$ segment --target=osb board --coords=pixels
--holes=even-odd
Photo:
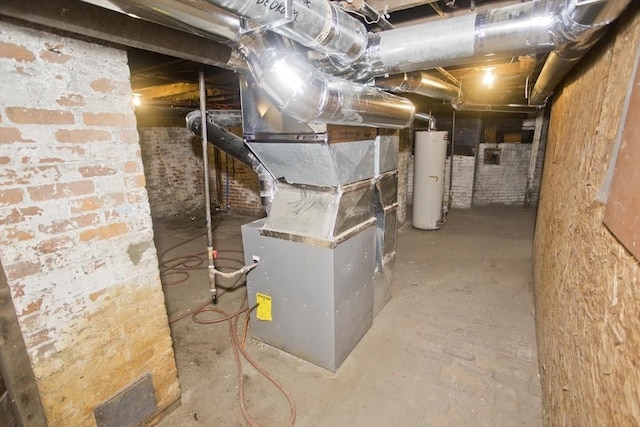
[[[634,4],[574,72],[557,95],[553,105],[535,239],[534,270],[536,301],[536,323],[543,390],[543,408],[545,424],[551,426],[640,425],[640,265],[611,234],[603,224],[604,206],[596,201],[596,193],[604,177],[615,139],[635,51],[640,45],[640,20],[638,5]]]
[[[627,249],[633,254],[636,259],[640,261],[640,167],[640,107],[640,73],[636,73],[630,99],[628,110],[626,114],[620,149],[617,159],[612,184],[605,211],[605,224]]]
[[[348,126],[334,125],[328,125],[327,128],[328,142],[331,143],[347,142],[356,141],[371,140],[375,139],[377,135],[377,129],[369,127]]]

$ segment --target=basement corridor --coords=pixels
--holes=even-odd
[[[267,345],[247,339],[247,351],[289,390],[295,401],[297,413],[295,426],[302,427],[542,426],[541,391],[536,348],[531,257],[535,210],[504,205],[451,211],[447,222],[439,232],[413,229],[410,219],[398,230],[398,245],[391,300],[377,316],[371,328],[337,372],[332,373]],[[245,425],[239,406],[236,367],[226,324],[198,325],[188,317],[171,324],[182,393],[182,403],[158,425],[163,427],[194,426],[236,427]],[[245,369],[245,398],[249,412],[261,427],[284,426],[289,416],[288,404],[279,392],[249,365]],[[207,242],[199,221],[189,218],[155,223],[158,254],[190,238],[202,236],[164,254],[164,260],[204,250]],[[209,296],[206,270],[195,270],[184,283],[164,287],[170,317],[195,307]],[[240,225],[252,218],[221,215],[214,217],[214,240],[222,258],[241,259]],[[221,297],[218,307],[230,312],[240,307],[245,289],[241,287]],[[234,270],[238,264],[222,259],[218,262]],[[164,280],[172,281],[180,276],[168,276]]]

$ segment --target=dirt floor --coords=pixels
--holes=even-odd
[[[286,387],[296,402],[296,427],[454,426],[542,426],[541,392],[535,341],[531,257],[535,212],[521,207],[500,206],[451,211],[444,227],[436,232],[413,229],[409,220],[398,230],[398,246],[391,300],[374,320],[374,324],[335,374],[265,344],[249,339],[246,346],[249,353]],[[171,324],[182,394],[181,405],[159,423],[161,427],[196,426],[234,427],[245,426],[238,399],[238,377],[226,322],[218,324],[197,324],[188,317]],[[245,399],[250,414],[261,427],[285,426],[291,412],[284,397],[254,369],[247,365],[245,369]],[[159,254],[176,244],[185,243],[165,254],[163,260],[207,250],[201,218],[184,218],[176,220],[156,222],[156,242]],[[206,270],[189,271],[189,278],[181,284],[164,286],[169,317],[188,311],[207,299],[209,294]],[[220,214],[215,217],[215,246],[224,258],[242,259],[240,226],[254,219]],[[240,307],[245,293],[244,287],[238,286],[220,298],[218,307],[230,312]],[[238,261],[220,259],[220,269],[232,270],[240,265]],[[165,282],[177,282],[186,275],[165,276]],[[228,281],[220,284],[228,287],[234,284]]]

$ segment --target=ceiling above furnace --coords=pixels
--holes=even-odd
[[[150,107],[171,108],[177,111],[197,107],[199,103],[198,73],[202,69],[205,73],[207,88],[207,107],[213,109],[238,109],[240,105],[238,74],[233,71],[137,49],[129,49],[129,60],[133,91],[140,95],[142,102]],[[435,77],[464,88],[465,101],[476,104],[521,104],[526,102],[524,96],[528,83],[534,79],[540,71],[545,56],[525,55],[494,62],[486,62],[426,71]],[[516,0],[487,1],[483,0],[449,0],[445,1],[421,0],[369,0],[369,6],[381,14],[382,18],[396,28],[461,15],[520,2]],[[384,31],[385,24],[359,15],[358,11],[353,11],[352,16],[361,19],[371,32]],[[443,102],[428,98],[413,97],[414,102],[428,104],[432,108],[434,103]],[[487,69],[495,78],[491,84],[486,84]],[[339,2],[347,9],[356,2]]]
[[[198,71],[205,71],[208,108],[239,108],[239,73],[284,115],[303,123],[335,123],[397,128],[407,126],[414,119],[414,106],[405,98],[410,98],[420,112],[422,105],[452,104],[456,109],[519,111],[541,108],[557,85],[600,38],[608,24],[624,11],[631,0],[538,0],[520,1],[444,0],[434,1],[402,0],[344,0],[56,0],[2,0],[0,14],[128,48],[133,89],[143,103],[150,107],[193,108],[199,104]],[[290,17],[283,21],[283,4],[289,4]]]

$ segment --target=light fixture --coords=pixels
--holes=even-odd
[[[484,84],[488,86],[489,88],[493,88],[493,84],[495,80],[495,76],[494,76],[492,71],[494,67],[488,67],[490,68],[485,68],[485,73],[482,80]]]
[[[141,95],[136,93],[134,93],[132,97],[132,102],[134,106],[140,106],[141,104]]]

